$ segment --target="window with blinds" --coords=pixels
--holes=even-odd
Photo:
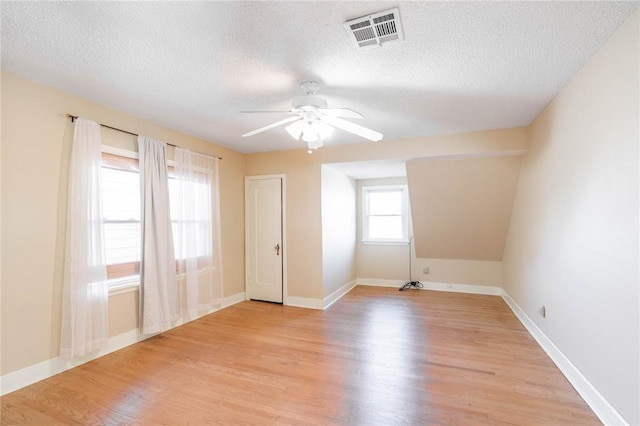
[[[108,153],[102,153],[102,198],[103,220],[108,279],[111,286],[124,285],[139,280],[141,251],[141,211],[139,163],[137,159]],[[179,183],[175,178],[174,169],[171,165],[168,169],[168,183],[170,207],[174,241],[179,230],[179,222],[193,222],[201,235],[210,235],[206,222],[211,220],[211,176],[203,172],[200,182]],[[197,259],[198,267],[207,267],[206,257],[212,250],[210,238],[196,238],[194,250],[188,250],[184,241],[182,246],[174,245],[177,254],[176,265],[186,260],[186,253],[192,253]],[[195,205],[187,221],[179,216],[181,199],[185,191],[194,194]]]
[[[136,280],[139,276],[140,264],[140,184],[138,168],[138,160],[111,154],[103,153],[102,158],[102,199],[103,219],[108,279],[115,285]]]

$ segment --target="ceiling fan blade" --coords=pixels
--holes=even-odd
[[[303,120],[299,120],[294,122],[285,128],[285,129],[294,139],[299,140],[301,136],[304,124]]]
[[[336,117],[347,118],[364,119],[363,115],[351,109],[347,108],[321,108],[321,112],[330,116]]]
[[[372,141],[378,141],[383,138],[383,134],[370,129],[364,127],[336,117],[332,117],[328,115],[320,115],[321,120],[333,126],[362,137]]]
[[[299,119],[297,115],[293,117],[289,117],[283,120],[277,122],[258,129],[252,131],[244,134],[241,136],[244,137],[252,136],[254,135],[265,131],[276,127]]]

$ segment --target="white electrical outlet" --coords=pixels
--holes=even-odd
[[[424,267],[422,271],[424,275],[425,274],[429,274],[429,269],[428,267]]]

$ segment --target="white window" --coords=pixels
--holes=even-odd
[[[105,250],[107,265],[107,277],[111,286],[115,286],[138,281],[140,266],[140,184],[138,168],[138,160],[117,155],[102,153],[102,202]]]
[[[139,281],[141,250],[141,212],[139,164],[137,159],[122,155],[102,153],[102,203],[105,247],[109,285],[113,287],[123,286]],[[183,182],[182,190],[194,194],[195,204],[192,212],[187,215],[189,219],[178,219],[181,192],[179,183],[173,176],[174,168],[170,166],[168,171],[170,207],[174,241],[181,240],[176,238],[179,222],[192,222],[201,235],[194,239],[196,245],[193,250],[185,246],[177,247],[174,242],[178,262],[193,252],[198,259],[198,266],[204,266],[204,258],[212,251],[210,226],[211,218],[211,176],[203,172],[199,182]]]
[[[179,181],[170,172],[169,179],[169,193],[171,217],[175,254],[178,262],[193,257],[197,257],[199,269],[205,268],[205,259],[210,257],[212,252],[211,209],[211,176],[204,172],[200,174],[200,181]],[[187,209],[183,204],[186,197],[195,203]],[[181,234],[191,234],[190,237]]]
[[[387,185],[385,186],[363,186],[362,199],[363,209],[363,224],[362,228],[363,236],[363,242],[368,243],[408,243],[408,206],[407,185]]]

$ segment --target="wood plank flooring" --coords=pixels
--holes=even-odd
[[[101,425],[132,424],[147,425],[268,424],[379,425],[592,425],[601,423],[499,297],[413,290],[399,292],[395,289],[358,286],[326,311],[316,311],[258,302],[246,301],[2,397],[1,405],[2,425]]]

